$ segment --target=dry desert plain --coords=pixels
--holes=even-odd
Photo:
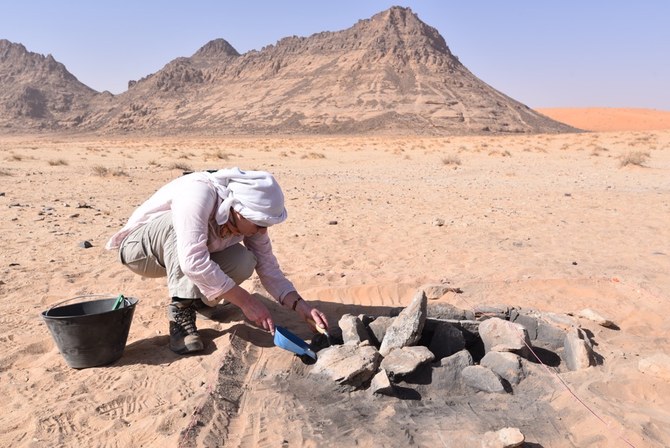
[[[670,298],[670,126],[630,131],[629,116],[608,132],[556,135],[424,138],[412,137],[132,138],[45,136],[8,136],[0,138],[0,226],[0,390],[3,402],[0,418],[0,445],[16,447],[77,446],[113,447],[212,446],[478,446],[483,433],[507,426],[519,427],[530,447],[670,446],[670,321],[667,314]],[[381,313],[408,304],[417,288],[426,283],[447,282],[463,291],[436,299],[468,310],[482,304],[500,304],[557,313],[575,313],[589,307],[616,322],[615,330],[575,317],[593,336],[604,363],[574,372],[537,368],[531,371],[532,381],[504,399],[473,391],[473,398],[462,406],[437,393],[412,400],[368,395],[365,391],[345,392],[291,379],[308,377],[310,368],[290,353],[273,346],[270,336],[244,322],[242,315],[229,307],[220,320],[198,320],[207,348],[199,355],[180,357],[168,350],[165,280],[140,278],[127,271],[103,245],[141,201],[183,170],[232,166],[273,171],[284,190],[290,219],[270,231],[281,267],[303,295],[321,306],[334,326],[343,313]],[[83,295],[121,293],[139,299],[123,358],[108,366],[78,370],[67,367],[39,313],[64,300]],[[292,314],[269,303],[276,321],[309,340],[311,331]],[[254,278],[243,285],[264,295]],[[504,418],[496,418],[499,406],[507,406]]]

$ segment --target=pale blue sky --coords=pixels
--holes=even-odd
[[[52,55],[82,82],[99,91],[108,90],[115,94],[125,91],[128,80],[136,80],[157,71],[174,58],[191,55],[210,40],[223,37],[241,53],[263,47],[289,35],[308,36],[316,32],[341,30],[394,5],[409,6],[425,22],[438,30],[452,51],[471,72],[495,88],[531,107],[633,107],[670,110],[670,0],[422,0],[407,1],[361,0],[228,1],[202,0],[181,1],[163,0],[0,0],[0,37],[26,46],[29,51]]]

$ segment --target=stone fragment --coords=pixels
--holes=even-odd
[[[462,332],[452,324],[444,322],[441,322],[436,325],[428,347],[438,360],[454,354],[465,348],[465,340]]]
[[[463,335],[465,343],[465,348],[472,351],[473,355],[475,352],[480,359],[484,354],[484,346],[479,333],[479,329],[480,321],[470,320],[466,320],[454,321],[450,320],[446,322],[449,323],[456,327]],[[427,319],[426,328],[431,321]]]
[[[474,320],[475,316],[474,312],[468,310],[464,310],[448,303],[438,302],[432,302],[427,305],[427,318],[433,318],[443,320],[447,320],[451,319],[456,320]]]
[[[369,390],[371,394],[393,395],[394,391],[394,387],[389,378],[387,373],[384,369],[380,369],[378,373],[374,376],[371,382]]]
[[[563,347],[566,331],[561,328],[556,326],[551,323],[542,320],[538,320],[537,336],[532,345],[554,351],[558,350]]]
[[[511,311],[510,316],[510,321],[522,325],[527,331],[529,335],[529,339],[532,341],[536,340],[538,336],[538,329],[539,323],[538,319],[529,315],[525,314],[520,311],[515,309]],[[561,340],[562,343],[562,337]]]
[[[568,331],[574,328],[579,328],[579,323],[575,319],[568,315],[563,313],[558,313],[544,312],[540,313],[540,317],[546,321],[564,330]]]
[[[370,331],[373,341],[379,346],[385,335],[388,328],[392,323],[394,318],[386,316],[380,316],[375,319],[368,324],[368,328]]]
[[[488,368],[507,381],[512,385],[518,384],[525,376],[525,374],[520,357],[513,353],[505,352],[499,352],[491,351],[484,356],[480,361],[480,365]]]
[[[476,318],[482,320],[495,317],[506,320],[510,317],[509,316],[510,310],[508,306],[504,305],[497,304],[495,305],[477,305],[474,309],[475,314]]]
[[[479,326],[479,333],[485,348],[485,352],[494,351],[503,351],[516,353],[525,358],[530,354],[530,341],[527,330],[521,325],[494,317],[481,322]]]
[[[376,374],[381,358],[379,351],[365,342],[358,345],[350,344],[338,345],[330,347],[320,351],[318,359],[310,373],[316,375],[323,375],[336,382],[342,385],[346,385],[358,388],[371,379]]]
[[[500,376],[486,367],[480,366],[468,366],[463,369],[461,373],[463,379],[466,385],[484,392],[497,393],[503,393],[507,392]]]
[[[582,330],[576,328],[566,334],[564,344],[563,358],[568,369],[572,371],[583,369],[596,364],[595,359],[595,353],[594,353],[590,342]]]
[[[472,320],[461,320],[454,324],[459,330],[472,333],[479,336],[479,326],[481,323],[480,321]]]
[[[434,360],[434,355],[427,347],[421,346],[412,346],[393,349],[381,362],[380,367],[386,371],[392,381],[396,381],[404,376],[413,372],[421,365]]]
[[[454,288],[444,284],[437,283],[435,284],[426,284],[421,286],[420,289],[423,290],[426,295],[428,300],[435,300],[440,298],[449,292],[454,291]]]
[[[525,437],[518,428],[511,428],[507,427],[494,432],[492,431],[484,433],[482,439],[481,448],[513,448],[522,446],[525,441]]]
[[[415,295],[411,303],[404,309],[400,313],[393,321],[383,338],[379,352],[382,356],[386,356],[393,348],[397,348],[414,345],[420,340],[426,317],[427,297],[423,291],[419,290]]]
[[[592,321],[604,327],[609,328],[615,329],[619,327],[614,323],[614,322],[595,311],[589,308],[581,310],[578,314],[578,316]]]
[[[356,316],[349,314],[344,314],[340,319],[338,324],[342,331],[343,342],[346,344],[350,343],[357,344],[364,341],[369,340],[369,336],[363,322]]]
[[[432,371],[430,388],[435,390],[438,394],[447,391],[455,389],[460,386],[461,373],[465,367],[473,365],[473,359],[471,354],[467,350],[463,350],[453,355],[442,359],[437,366],[433,366]]]
[[[533,346],[537,346],[551,350],[556,350],[563,347],[563,343],[565,335],[565,331],[554,326],[541,318],[541,313],[536,310],[515,308],[510,313],[510,321],[524,326],[529,334],[529,338]]]
[[[80,248],[90,248],[94,246],[88,241],[82,241],[84,242],[80,242],[79,245]]]

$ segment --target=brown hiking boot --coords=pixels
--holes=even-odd
[[[170,336],[170,349],[174,352],[180,354],[184,354],[203,351],[204,345],[196,327],[196,321],[195,308],[193,305],[193,300],[175,300],[174,298],[172,302],[168,307],[169,330]]]

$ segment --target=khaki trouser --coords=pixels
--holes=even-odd
[[[122,263],[135,273],[145,277],[154,278],[167,276],[169,296],[185,299],[200,299],[209,304],[215,304],[206,298],[195,284],[187,277],[182,272],[177,255],[176,237],[171,219],[172,213],[168,212],[135,230],[124,239],[119,250],[119,257]],[[239,285],[253,274],[256,264],[256,258],[250,251],[241,244],[236,244],[218,252],[210,253],[210,258],[221,267],[224,272]]]

